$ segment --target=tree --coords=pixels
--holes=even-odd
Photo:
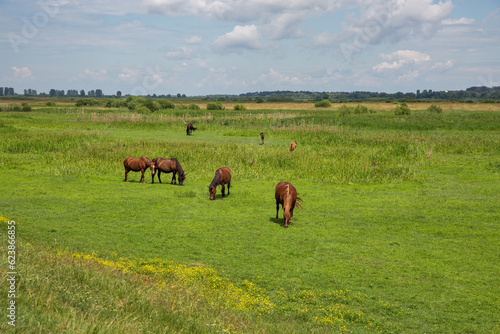
[[[95,94],[96,97],[102,97],[103,95],[103,93],[101,89],[96,89]]]
[[[82,90],[80,90],[80,95],[81,97],[85,97],[85,92],[82,88]]]
[[[116,95],[119,99],[122,95],[122,92],[121,91],[117,91]]]

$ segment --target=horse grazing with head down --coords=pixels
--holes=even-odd
[[[216,188],[219,185],[221,185],[222,199],[225,195],[225,184],[229,185],[228,186],[228,194],[229,196],[229,192],[231,180],[231,171],[226,167],[220,167],[215,173],[215,175],[210,185],[208,186],[210,194],[210,200],[215,200]]]
[[[297,145],[296,142],[292,141],[290,145],[289,151],[292,152],[293,152]]]
[[[284,227],[287,228],[289,224],[292,225],[293,211],[296,205],[301,209],[301,205],[297,203],[297,200],[302,201],[302,199],[298,198],[296,189],[291,183],[287,182],[279,182],[275,188],[276,210],[276,221],[278,220],[279,206],[281,204],[283,209],[284,221]]]
[[[141,183],[145,183],[144,176],[144,171],[148,168],[150,167],[152,162],[146,157],[140,157],[139,159],[135,159],[131,157],[127,157],[123,162],[125,170],[125,177],[124,181],[128,182],[128,172],[131,171],[137,172],[141,171],[141,177],[140,181]]]
[[[154,177],[157,171],[158,173],[158,179],[161,184],[161,177],[160,179],[161,172],[168,173],[172,172],[173,174],[171,184],[176,184],[176,174],[178,174],[178,180],[180,185],[182,186],[185,179],[185,173],[180,163],[176,158],[170,159],[166,159],[160,157],[153,159],[150,169],[152,177],[152,183],[154,183]]]
[[[191,135],[191,132],[197,129],[197,128],[194,127],[192,123],[188,123],[187,126],[187,135]]]
[[[264,140],[265,136],[263,132],[261,132],[260,135],[261,141],[261,145],[264,145]]]

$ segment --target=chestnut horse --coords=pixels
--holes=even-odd
[[[231,179],[231,171],[226,167],[220,167],[215,173],[215,175],[210,185],[208,186],[210,194],[210,200],[215,200],[216,188],[219,185],[221,185],[222,199],[225,195],[225,184],[227,184],[228,188],[228,196],[229,194],[230,185]]]
[[[290,147],[289,151],[292,152],[293,152],[295,148],[297,145],[293,140],[290,145]]]
[[[158,174],[158,179],[160,183],[162,183],[160,178],[161,172],[168,173],[172,172],[173,176],[170,184],[176,184],[176,175],[178,172],[178,177],[179,185],[183,186],[183,182],[185,179],[185,174],[181,165],[176,158],[170,159],[166,159],[159,157],[154,159],[153,160],[150,168],[152,177],[152,183],[154,183],[154,177],[157,170]]]
[[[298,198],[296,189],[291,183],[287,182],[279,182],[275,188],[276,210],[276,221],[278,220],[279,206],[281,204],[283,209],[284,221],[284,227],[287,228],[289,224],[292,225],[293,211],[296,205],[301,208],[300,204],[295,202],[298,200],[302,202],[302,199]]]
[[[187,126],[187,135],[191,135],[191,132],[197,129],[197,128],[194,127],[192,123],[188,123]]]
[[[261,131],[260,136],[262,142],[261,145],[264,145],[264,138],[265,136],[263,132],[262,133]]]
[[[144,171],[151,166],[151,161],[146,157],[140,157],[139,159],[135,159],[131,157],[127,157],[123,162],[125,170],[125,177],[124,181],[128,182],[128,172],[131,171],[137,172],[141,171],[141,177],[140,181],[141,183],[145,183],[144,176]]]

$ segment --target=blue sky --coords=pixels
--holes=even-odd
[[[213,94],[233,94],[269,90],[414,92],[419,89],[458,90],[480,85],[500,86],[500,2],[496,0],[267,0],[146,0],[142,1],[72,0],[42,0],[36,1],[0,0],[0,87],[14,87],[17,93],[29,88],[42,92],[73,89],[82,90],[102,89],[105,94],[123,93],[136,95],[181,93],[189,96]]]

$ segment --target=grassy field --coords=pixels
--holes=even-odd
[[[442,103],[442,114],[428,113],[426,104],[409,104],[412,115],[394,116],[394,103],[366,104],[374,113],[341,115],[338,105],[321,109],[305,103],[279,103],[247,104],[248,111],[221,110],[172,110],[143,115],[123,109],[79,108],[65,101],[48,108],[42,101],[31,101],[32,112],[0,112],[0,212],[2,268],[0,290],[2,310],[8,303],[8,222],[16,221],[17,314],[16,329],[21,332],[60,333],[150,332],[155,333],[376,333],[500,333],[500,229],[500,105]],[[170,173],[151,185],[151,175],[146,171],[146,184],[139,183],[140,173],[129,173],[129,183],[124,182],[123,160],[130,156],[178,158],[187,174],[183,187],[170,185]],[[275,223],[274,187],[280,180],[293,183],[303,201],[303,208],[294,211],[294,224],[285,230],[282,219]],[[224,166],[232,170],[231,196],[210,201],[207,187],[217,168]],[[198,128],[191,137],[185,135],[185,122],[191,122]],[[0,330],[12,329],[3,315]],[[292,139],[299,144],[294,152],[287,151]],[[265,145],[260,145],[260,131],[266,133]]]

